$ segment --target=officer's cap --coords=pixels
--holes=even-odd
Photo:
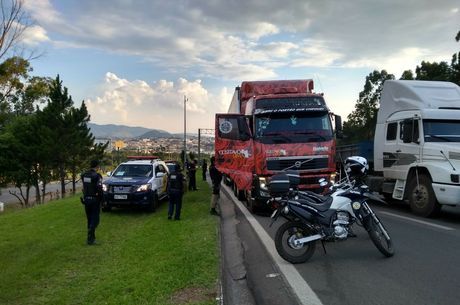
[[[92,160],[90,163],[90,167],[93,168],[95,168],[99,166],[99,161],[97,160]]]

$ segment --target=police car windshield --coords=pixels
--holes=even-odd
[[[117,168],[113,174],[114,177],[152,177],[152,165],[127,164],[122,164]]]

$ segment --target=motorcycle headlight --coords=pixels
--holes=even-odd
[[[136,190],[136,192],[138,192],[147,191],[151,189],[151,185],[149,184],[142,184],[144,185],[140,185]]]
[[[334,185],[336,180],[336,173],[332,173],[330,176],[330,181],[331,185]]]
[[[261,190],[268,191],[267,185],[266,182],[266,178],[264,177],[259,177],[259,185]]]
[[[289,213],[289,209],[286,205],[283,210],[284,215],[285,214],[288,214]]]
[[[353,202],[352,204],[352,208],[355,210],[359,210],[361,207],[361,203],[356,201],[357,202]]]
[[[102,188],[103,192],[107,192],[109,187],[108,186],[107,184],[102,184]]]

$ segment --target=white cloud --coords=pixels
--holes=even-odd
[[[264,22],[259,22],[255,24],[254,23],[252,31],[250,31],[246,32],[246,34],[249,38],[254,39],[258,39],[264,36],[275,34],[279,33],[280,32],[279,28],[275,25],[270,23]]]
[[[284,63],[286,67],[371,66],[373,61],[393,55],[406,48],[429,49],[444,46],[443,55],[449,54],[452,47],[446,47],[446,41],[453,41],[453,35],[448,29],[452,27],[458,28],[458,8],[454,0],[448,0],[436,3],[430,0],[419,0],[415,6],[411,1],[403,2],[395,0],[383,1],[341,2],[297,0],[286,2],[275,0],[258,1],[248,0],[243,2],[219,0],[207,1],[184,1],[179,5],[173,1],[138,0],[135,5],[130,1],[101,0],[97,1],[82,0],[71,6],[59,5],[60,11],[48,0],[27,0],[26,7],[46,31],[56,33],[63,37],[54,44],[60,47],[76,47],[95,48],[115,53],[138,56],[159,67],[173,69],[182,73],[193,68],[194,75],[222,79],[242,79],[247,76],[268,78],[277,76],[276,68]]]
[[[40,26],[36,25],[32,25],[23,29],[21,40],[25,44],[33,46],[37,45],[42,42],[50,40],[48,36],[45,29]]]
[[[86,102],[92,121],[98,123],[106,123],[142,126],[158,129],[165,129],[178,132],[183,129],[183,117],[184,95],[188,99],[186,103],[188,120],[188,127],[193,131],[199,128],[214,128],[208,124],[213,121],[214,113],[226,110],[225,106],[230,101],[231,97],[226,88],[222,89],[218,94],[214,95],[204,88],[200,80],[189,81],[183,77],[174,82],[162,80],[149,84],[141,80],[130,81],[119,77],[113,73],[107,72],[104,81],[100,86],[97,96],[88,98]]]

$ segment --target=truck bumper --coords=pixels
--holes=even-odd
[[[455,185],[441,184],[433,183],[432,186],[438,202],[440,203],[438,204],[455,205],[460,205],[460,185]]]

